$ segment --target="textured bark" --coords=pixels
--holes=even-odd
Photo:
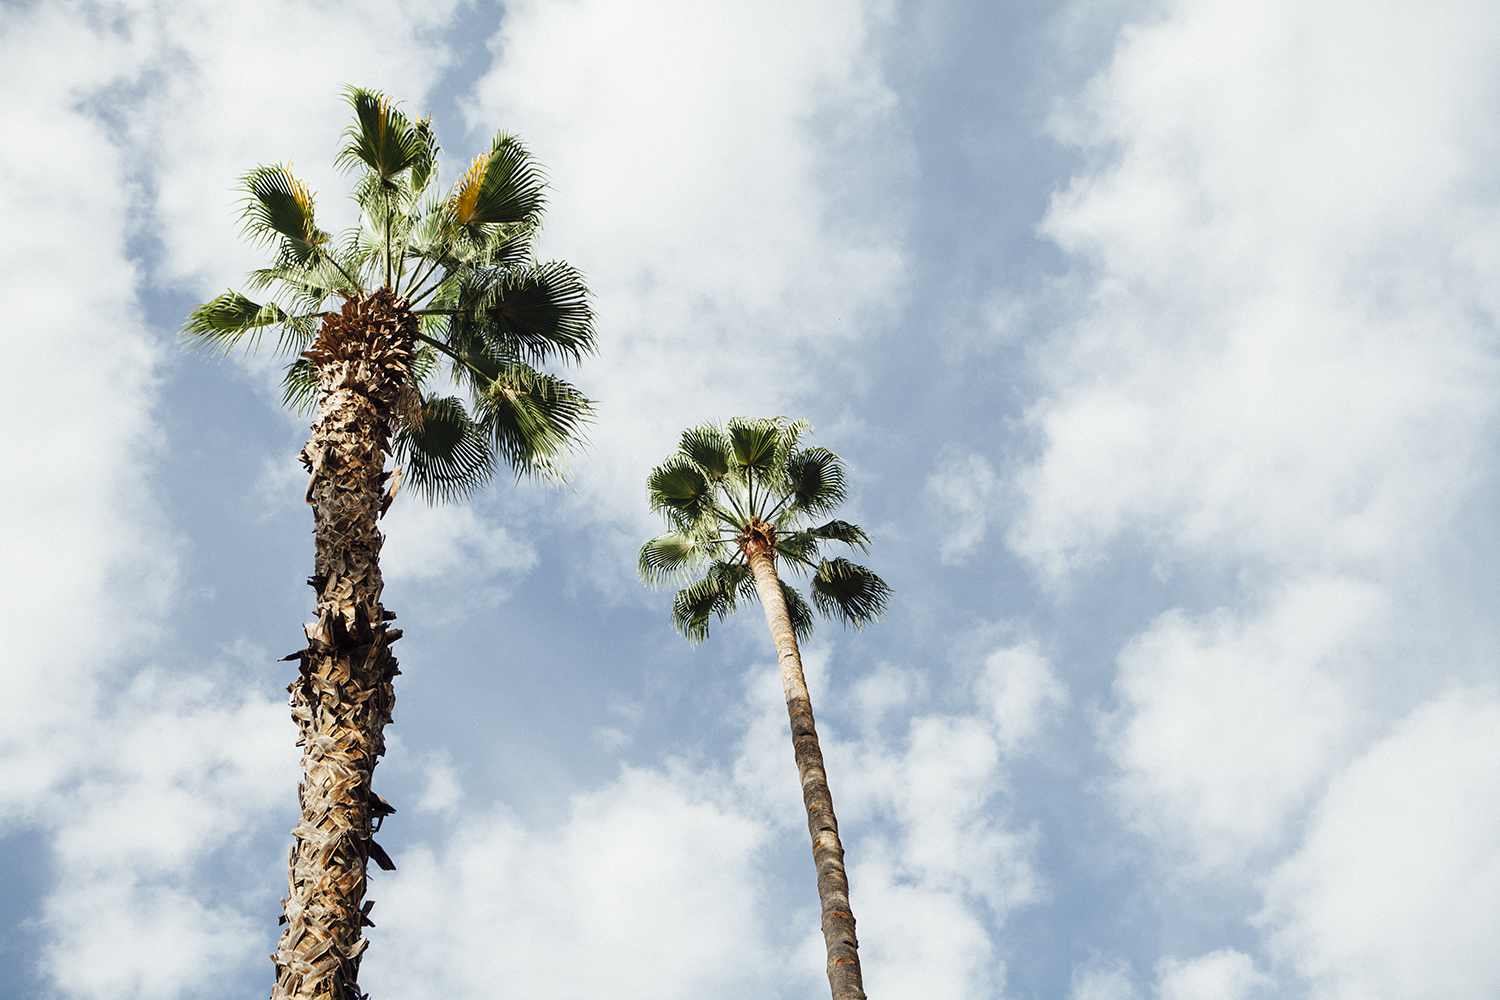
[[[774,540],[752,537],[745,548],[777,654],[790,719],[795,758],[808,818],[822,912],[822,927],[827,953],[827,969],[833,1000],[865,1000],[843,850],[795,635],[789,619],[774,562]]]
[[[277,978],[272,1000],[362,1000],[356,977],[366,942],[361,935],[373,902],[363,906],[367,862],[372,855],[385,866],[390,861],[371,838],[376,822],[393,810],[370,788],[373,769],[384,751],[383,728],[391,719],[396,662],[388,647],[401,636],[381,604],[382,581],[378,561],[382,540],[376,524],[382,510],[392,410],[406,382],[418,322],[403,302],[386,290],[347,302],[340,313],[326,316],[319,337],[305,354],[318,374],[319,399],[312,437],[300,456],[311,474],[306,499],[313,507],[316,535],[315,573],[308,581],[317,591],[317,621],[304,626],[308,647],[286,658],[300,661],[300,677],[287,688],[302,747],[301,816],[289,857],[289,894],[283,901],[283,933],[274,959]]]

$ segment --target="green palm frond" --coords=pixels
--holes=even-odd
[[[440,148],[433,131],[430,117],[417,120],[412,125],[416,140],[423,144],[427,151],[426,155],[417,158],[410,168],[411,187],[414,195],[421,195],[436,176],[437,154]]]
[[[356,120],[345,132],[346,144],[335,160],[335,167],[344,170],[363,162],[378,178],[383,186],[393,187],[395,177],[408,169],[421,168],[423,173],[421,188],[430,176],[438,148],[427,122],[412,123],[387,96],[380,92],[351,87],[346,90],[346,97],[355,112]]]
[[[493,449],[483,429],[470,418],[462,402],[454,397],[424,399],[421,404],[420,418],[403,425],[395,437],[394,450],[397,460],[405,471],[407,484],[430,502],[465,498],[489,480],[493,471],[494,461]]]
[[[728,423],[727,433],[735,464],[746,471],[752,470],[763,475],[773,465],[780,428],[780,420],[764,419],[735,418]]]
[[[776,418],[778,433],[775,447],[774,466],[778,469],[786,469],[792,457],[796,453],[801,436],[812,431],[812,425],[805,418],[784,422],[784,418]]]
[[[827,617],[840,620],[846,625],[859,629],[865,624],[880,617],[886,608],[891,590],[883,580],[867,568],[841,558],[823,561],[812,580],[812,599],[819,612]]]
[[[464,318],[489,342],[491,351],[510,352],[540,364],[555,354],[576,362],[594,351],[593,316],[586,289],[579,274],[567,264],[554,262],[496,274],[476,275],[471,285],[479,290]]]
[[[328,242],[329,235],[320,230],[315,224],[313,197],[309,189],[291,175],[289,165],[261,166],[243,176],[242,181],[247,193],[242,214],[243,229],[246,235],[258,241],[274,241],[281,236],[282,256],[291,263],[304,264],[316,256],[318,249]]]
[[[638,566],[641,577],[652,586],[661,586],[681,578],[708,559],[718,558],[722,546],[683,532],[671,532],[648,541],[640,551]]]
[[[821,539],[809,531],[794,532],[778,533],[776,537],[776,553],[779,560],[800,571],[816,570],[820,556]]]
[[[517,362],[505,365],[474,401],[480,409],[479,425],[489,436],[497,455],[504,459],[519,475],[537,475],[549,478],[561,478],[565,472],[563,461],[567,451],[582,436],[584,427],[592,421],[592,404],[577,389],[561,379]]]
[[[482,227],[496,224],[515,223],[532,218],[542,207],[545,178],[517,138],[501,132],[494,139],[489,153],[476,158],[469,170],[454,188],[448,203],[449,210],[455,220],[473,233]]]
[[[652,511],[665,513],[676,528],[683,529],[697,525],[713,509],[712,492],[709,481],[694,463],[680,455],[673,456],[648,475],[647,489]]]
[[[318,381],[310,361],[299,357],[286,366],[283,381],[282,405],[301,415],[309,414],[315,407],[318,389]]]
[[[840,520],[834,519],[823,525],[801,532],[821,540],[842,542],[862,552],[868,550],[870,539],[867,533],[856,525]]]
[[[799,592],[784,581],[779,581],[789,620],[798,642],[806,641],[813,631],[814,621],[812,610]]]
[[[674,624],[679,632],[695,644],[708,639],[708,620],[713,615],[722,620],[735,612],[739,601],[751,598],[754,593],[754,582],[748,567],[722,561],[715,561],[709,565],[703,578],[678,592],[674,599],[673,610]]]
[[[684,430],[678,451],[693,461],[706,476],[715,481],[721,480],[729,473],[730,465],[731,446],[722,429],[715,425],[707,424]]]
[[[289,316],[275,303],[259,304],[232,290],[192,309],[182,332],[184,340],[190,349],[201,349],[216,353],[227,353],[248,334],[253,345],[266,327],[288,322]]]
[[[790,497],[786,505],[787,510],[799,514],[815,515],[828,513],[843,503],[846,498],[846,484],[842,464],[834,453],[824,448],[813,447],[790,453],[785,466],[786,484]]]

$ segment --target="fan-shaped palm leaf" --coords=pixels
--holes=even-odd
[[[706,559],[718,555],[712,550],[718,547],[683,532],[671,532],[651,540],[642,547],[639,558],[639,571],[644,580],[656,586],[678,579],[698,566]]]
[[[743,469],[764,473],[774,461],[778,434],[780,428],[776,420],[735,418],[729,422],[727,432],[735,464]]]
[[[263,328],[286,322],[289,317],[276,303],[259,304],[234,291],[229,291],[206,303],[196,306],[190,313],[183,331],[184,337],[190,347],[218,352],[226,352],[236,345],[245,334],[251,334],[252,347]]]
[[[586,287],[577,271],[565,263],[554,262],[523,268],[514,268],[490,278],[470,308],[468,318],[491,345],[491,349],[514,353],[537,363],[546,363],[554,353],[576,363],[593,350],[592,311],[588,303]]]
[[[462,402],[455,397],[425,399],[421,404],[419,419],[409,422],[398,431],[393,446],[397,460],[405,470],[407,484],[432,502],[465,498],[488,480],[494,463],[493,449],[482,428],[471,420]]]
[[[695,644],[708,639],[708,620],[713,615],[722,620],[735,612],[739,600],[745,599],[754,592],[754,583],[748,568],[722,561],[716,561],[710,564],[703,578],[680,591],[675,597],[673,608],[674,623],[678,631]]]
[[[708,480],[695,464],[677,455],[653,470],[648,479],[648,492],[652,510],[667,512],[676,527],[686,527],[700,520],[711,503],[711,488]]]
[[[881,616],[887,605],[891,591],[881,578],[868,569],[841,558],[823,561],[812,579],[812,602],[824,616],[841,620],[846,625],[858,629]]]
[[[476,400],[481,409],[479,424],[488,434],[497,453],[521,475],[559,475],[562,471],[561,460],[572,442],[581,436],[583,428],[591,419],[592,410],[589,401],[574,387],[555,376],[537,371],[522,363],[513,363],[505,366]]]
[[[815,515],[824,514],[836,508],[844,502],[846,494],[845,475],[837,456],[823,448],[809,448],[796,451],[789,455],[786,464],[786,482],[790,497],[785,508],[797,514]]]
[[[526,220],[539,211],[543,203],[544,177],[518,139],[501,132],[494,138],[490,153],[476,158],[470,169],[454,188],[449,204],[453,217],[473,233],[480,227]]]
[[[242,214],[243,227],[246,235],[258,240],[275,240],[278,235],[283,238],[282,253],[290,261],[300,264],[308,262],[329,239],[315,224],[313,196],[306,186],[291,175],[289,165],[261,166],[243,176],[242,182],[248,194]]]
[[[345,95],[355,112],[356,120],[344,133],[347,142],[335,161],[336,168],[347,169],[363,162],[386,187],[393,186],[393,179],[403,171],[420,166],[429,174],[435,159],[437,146],[427,122],[412,123],[388,97],[378,91],[349,87]],[[413,184],[419,192],[425,184],[425,175],[420,185]]]

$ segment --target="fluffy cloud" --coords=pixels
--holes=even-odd
[[[1492,694],[1459,689],[1411,711],[1388,735],[1336,777],[1313,813],[1303,845],[1272,873],[1261,920],[1271,934],[1277,954],[1315,984],[1318,997],[1332,1000],[1490,997],[1500,990],[1500,971],[1489,944],[1500,931],[1500,723],[1500,703]]]
[[[1236,615],[1225,608],[1199,619],[1174,611],[1160,617],[1121,653],[1115,690],[1120,702],[1109,747],[1124,772],[1120,790],[1131,815],[1163,843],[1185,851],[1189,859],[1210,864],[1232,862],[1279,843],[1290,832],[1289,823],[1350,750],[1361,729],[1360,690],[1374,640],[1389,609],[1379,589],[1361,582],[1335,578],[1301,581],[1270,597],[1266,607]]]
[[[1254,997],[1266,995],[1265,991],[1271,984],[1270,978],[1256,970],[1249,956],[1232,948],[1223,948],[1192,960],[1164,959],[1158,966],[1157,996],[1162,1000],[1250,1000]]]
[[[1096,269],[1091,310],[1055,344],[1045,363],[1053,388],[1029,413],[1044,450],[1020,480],[1028,502],[1010,537],[1017,548],[1053,574],[1098,557],[1109,540],[1126,533],[1188,555],[1301,568],[1347,566],[1378,570],[1410,565],[1439,534],[1472,477],[1494,398],[1488,321],[1499,303],[1492,267],[1474,253],[1497,229],[1495,204],[1483,180],[1495,143],[1496,87],[1488,71],[1497,18],[1484,4],[1256,5],[1231,11],[1212,3],[1166,3],[1157,22],[1126,32],[1110,69],[1095,80],[1066,134],[1094,148],[1119,150],[1105,169],[1082,175],[1054,201],[1043,231]]]
[[[1449,558],[1454,540],[1480,537],[1479,484],[1492,481],[1500,272],[1480,247],[1500,242],[1500,208],[1491,179],[1500,149],[1500,86],[1491,70],[1500,47],[1500,15],[1481,2],[1224,5],[1172,0],[1121,32],[1111,63],[1055,122],[1058,134],[1099,158],[1055,196],[1042,231],[1073,256],[1087,307],[1035,353],[1044,391],[1026,415],[1038,452],[1014,480],[1023,502],[1007,541],[1062,593],[1078,578],[1220,580],[1216,606],[1166,609],[1122,646],[1102,741],[1117,768],[1115,803],[1154,848],[1153,863],[1209,893],[1268,895],[1261,926],[1316,997],[1492,994],[1499,964],[1465,936],[1494,922],[1483,895],[1491,862],[1476,838],[1490,809],[1435,773],[1440,760],[1476,760],[1486,706],[1441,694],[1454,681],[1493,685],[1491,617],[1470,612],[1474,579]],[[1160,996],[1253,997],[1271,988],[1247,953],[1222,950],[1158,967]],[[1105,975],[1074,990],[1129,995]],[[1439,719],[1472,735],[1438,738]],[[1432,914],[1432,938],[1414,929]]]
[[[785,995],[822,989],[823,947],[779,679],[773,667],[764,664],[747,676],[747,702],[732,711],[745,727],[727,768],[672,762],[653,768],[624,768],[617,779],[574,797],[568,815],[554,826],[531,825],[500,809],[467,816],[447,842],[413,848],[398,858],[399,873],[371,891],[379,900],[365,984],[393,997],[425,995],[435,987],[469,993],[499,982],[519,992],[564,993],[597,984],[620,996]],[[1003,987],[1004,970],[990,937],[990,927],[1043,895],[1033,860],[1035,833],[1007,826],[1008,732],[1038,733],[1046,720],[1046,699],[980,697],[972,714],[919,714],[894,746],[873,732],[849,739],[823,713],[820,731],[846,847],[867,983],[883,995],[901,998],[955,998],[994,994]],[[996,651],[978,689],[989,691],[999,678],[1027,675],[1029,686],[1052,689],[1050,666],[1028,645]],[[782,850],[797,858],[795,903],[774,891],[770,862]],[[841,702],[841,692],[827,693],[827,650],[814,649],[806,659],[815,702]]]
[[[578,376],[607,414],[594,433],[594,450],[578,477],[580,493],[605,518],[625,523],[632,538],[650,531],[640,493],[647,469],[671,450],[682,427],[708,419],[784,413],[825,378],[848,378],[851,366],[839,357],[901,297],[903,203],[891,193],[910,156],[869,37],[880,19],[877,5],[845,0],[814,4],[703,5],[685,0],[584,0],[578,3],[512,3],[493,46],[498,61],[478,86],[470,121],[487,129],[502,125],[523,135],[552,175],[546,247],[586,271],[601,315],[600,354]]]

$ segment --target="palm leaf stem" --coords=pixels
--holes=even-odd
[[[416,291],[408,292],[405,296],[409,302],[415,304],[421,296],[428,293],[430,289],[424,284],[438,269],[441,265],[436,261],[426,262],[424,258],[424,262],[429,264],[428,270],[424,273],[420,264],[415,270],[409,287],[416,287]],[[441,286],[441,278],[433,287]]]
[[[490,376],[457,353],[450,347],[434,339],[418,333],[416,339],[434,348],[449,357],[456,363],[462,365],[483,379],[490,380]],[[424,315],[420,312],[416,315]]]
[[[352,289],[357,290],[362,289],[360,282],[347,270],[341,265],[335,256],[325,250],[321,252],[323,257],[329,263],[349,282]],[[315,314],[318,315],[326,315],[326,313]]]
[[[392,280],[392,263],[391,228],[394,212],[388,208],[384,234],[385,274],[384,287],[390,287]]]
[[[787,493],[772,509],[765,517],[765,521],[773,521],[777,515],[794,495],[793,493]]]
[[[724,493],[725,498],[729,503],[735,515],[739,520],[737,521],[733,518],[722,518],[733,527],[740,528],[743,523],[748,523],[751,518],[749,514],[741,508],[733,491],[726,490]]]

